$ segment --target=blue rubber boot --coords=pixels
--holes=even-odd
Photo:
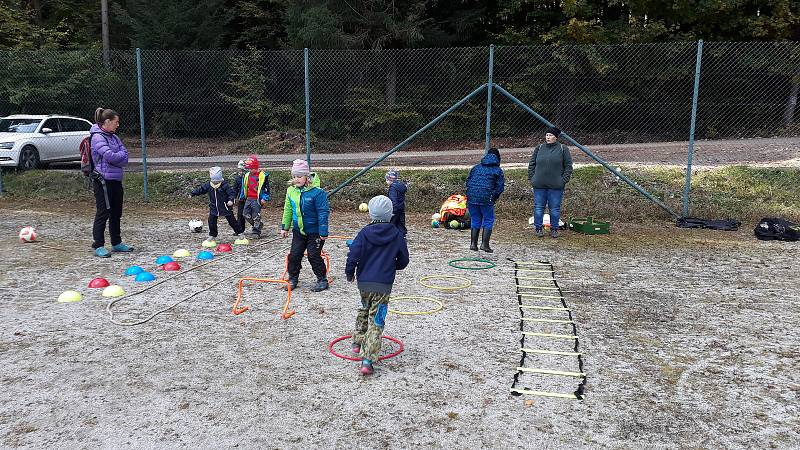
[[[94,250],[96,251],[94,252],[95,256],[103,258],[109,258],[111,255],[109,251],[104,247],[100,247]]]
[[[115,252],[131,252],[135,249],[123,243],[122,243],[115,245],[111,249]]]

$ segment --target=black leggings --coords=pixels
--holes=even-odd
[[[121,234],[121,222],[124,191],[123,186],[121,181],[111,180],[105,180],[105,188],[107,192],[110,209],[106,205],[106,199],[102,183],[96,179],[93,182],[93,187],[96,203],[96,213],[93,225],[93,241],[92,248],[99,248],[105,246],[105,235],[106,221],[108,224],[111,246],[122,243]]]
[[[218,216],[209,214],[208,218],[209,232],[209,236],[216,237],[218,236]],[[223,216],[234,231],[237,234],[241,233],[242,231],[238,224],[235,217],[232,214],[227,216]]]

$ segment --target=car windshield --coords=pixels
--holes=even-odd
[[[41,120],[42,119],[0,119],[0,132],[23,133],[34,133]]]

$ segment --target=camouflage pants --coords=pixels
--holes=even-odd
[[[253,233],[260,234],[262,226],[261,214],[262,208],[259,199],[246,199],[243,211],[244,218],[251,224]],[[241,230],[244,231],[244,226]]]
[[[368,359],[372,361],[377,361],[379,356],[382,344],[382,335],[385,324],[385,319],[388,309],[389,298],[390,294],[384,293],[360,291],[361,299],[361,306],[358,311],[356,322],[356,327],[353,333],[353,343],[361,346],[360,358],[364,359]]]

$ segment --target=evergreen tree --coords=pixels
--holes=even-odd
[[[127,0],[125,4],[113,3],[112,9],[116,32],[123,32],[131,47],[138,47],[146,49],[210,49],[219,48],[224,39],[226,28],[232,18],[232,12],[226,9],[223,0],[174,0],[166,2],[158,0]]]

